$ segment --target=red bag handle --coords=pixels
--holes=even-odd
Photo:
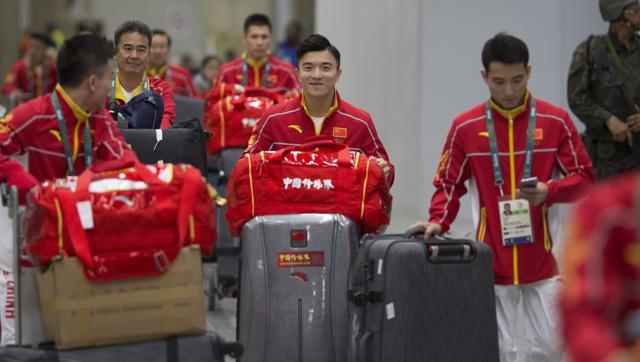
[[[90,170],[96,173],[111,171],[128,168],[134,166],[137,160],[129,159],[128,160],[122,159],[112,159],[114,160],[109,160],[97,163],[91,166]]]
[[[282,102],[284,96],[278,93],[265,88],[246,88],[244,92],[240,94],[236,100],[232,101],[235,107],[244,107],[247,98],[258,97],[262,97],[267,98],[275,102],[276,104]]]
[[[84,171],[79,175],[76,190],[76,192],[83,195],[87,194],[89,185],[92,180],[95,173],[100,173],[121,170],[133,167],[144,183],[151,185],[162,183],[158,176],[149,170],[146,165],[143,164],[136,160],[111,160],[109,161],[101,162]]]
[[[270,156],[269,160],[275,162],[280,162],[285,156],[293,151],[310,151],[318,148],[326,150],[332,150],[337,151],[337,158],[339,166],[347,167],[351,167],[351,157],[349,148],[345,144],[337,143],[332,140],[324,138],[318,138],[312,137],[309,141],[299,145],[287,147],[277,151],[277,152]]]
[[[77,256],[84,266],[86,276],[92,279],[116,279],[119,275],[114,275],[113,271],[107,265],[102,264],[96,268],[96,258],[92,252],[84,229],[81,224],[76,204],[82,200],[79,193],[74,193],[67,189],[59,189],[58,194],[63,216],[70,240]],[[178,243],[163,248],[161,253],[165,257],[169,264],[173,262],[183,246],[187,244],[187,239],[189,231],[189,219],[193,212],[199,187],[202,181],[199,171],[191,167],[186,167],[182,186],[177,218],[178,226]],[[155,265],[157,269],[147,271],[146,275],[158,275],[167,269],[161,269],[163,264],[155,262],[158,254],[147,256],[146,264]]]
[[[245,98],[248,97],[266,97],[270,99],[277,99],[282,96],[277,93],[265,88],[256,87],[252,87],[250,88],[246,88],[244,92],[242,94]]]

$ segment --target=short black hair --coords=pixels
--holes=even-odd
[[[152,32],[152,36],[154,35],[158,35],[165,36],[167,39],[168,43],[168,47],[170,48],[172,44],[172,39],[168,33],[164,30],[160,29],[154,29]]]
[[[127,33],[136,32],[147,36],[149,48],[151,46],[152,36],[152,32],[146,24],[139,21],[134,20],[130,20],[121,24],[115,31],[114,38],[115,46],[117,47],[123,34]]]
[[[98,35],[103,35],[103,27],[102,23],[98,21],[88,20],[84,20],[77,23],[76,28],[76,34],[81,33],[92,33]]]
[[[497,34],[486,42],[482,50],[482,62],[486,72],[487,70],[488,72],[491,62],[495,61],[506,64],[514,64],[523,63],[527,68],[529,60],[529,52],[526,44],[521,39],[503,32]]]
[[[250,15],[245,19],[244,26],[244,33],[246,34],[248,31],[250,26],[266,26],[268,27],[270,32],[272,32],[272,27],[271,23],[269,19],[266,15],[258,13],[255,13]]]
[[[202,68],[204,68],[210,61],[215,59],[216,60],[221,64],[223,63],[223,60],[217,55],[206,55],[202,60],[200,66]]]
[[[298,66],[300,61],[300,60],[306,53],[311,52],[322,51],[327,50],[333,55],[336,60],[338,70],[340,67],[340,53],[338,49],[330,43],[328,39],[322,35],[318,34],[313,34],[302,41],[296,50],[296,56],[298,60]]]
[[[57,57],[57,78],[59,83],[64,87],[75,87],[80,85],[86,78],[92,74],[102,75],[105,70],[104,67],[108,65],[109,60],[112,59],[116,52],[112,42],[106,40],[106,38],[93,34],[79,34],[65,41]]]
[[[42,33],[35,32],[31,32],[28,38],[37,40],[41,42],[47,47],[55,46],[55,44],[51,39],[50,37]]]

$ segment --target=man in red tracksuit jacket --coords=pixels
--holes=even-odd
[[[188,70],[182,67],[168,63],[169,54],[172,43],[171,37],[163,30],[159,29],[152,30],[152,38],[149,62],[148,76],[162,79],[170,85],[174,94],[191,97],[196,97],[198,94],[193,83],[191,74]]]
[[[611,361],[640,361],[640,284],[640,174],[634,173],[598,186],[586,201],[578,205],[572,212],[572,218],[567,225],[564,258],[565,281],[562,302],[564,339],[569,353],[574,361],[586,362]]]
[[[53,42],[45,35],[38,33],[31,33],[29,37],[27,50],[24,58],[16,62],[12,67],[11,71],[6,76],[3,87],[3,94],[10,100],[13,105],[17,105],[24,101],[49,93],[54,89],[57,79],[56,68],[54,62],[47,57],[46,52],[47,47]]]
[[[79,35],[68,40],[61,49],[57,61],[59,82],[53,92],[24,103],[0,120],[0,152],[2,160],[4,176],[9,176],[10,183],[14,173],[23,172],[12,163],[8,164],[5,156],[26,154],[28,158],[28,171],[39,182],[51,179],[64,177],[70,174],[80,174],[88,165],[101,161],[116,159],[136,159],[135,154],[130,149],[120,134],[115,123],[103,106],[104,99],[108,94],[114,67],[113,57],[115,50],[105,39],[94,35]]]
[[[448,135],[434,182],[436,190],[431,201],[429,221],[418,222],[414,226],[425,227],[425,238],[446,232],[458,213],[460,199],[470,188],[472,200],[476,239],[489,245],[492,251],[501,361],[513,361],[521,354],[522,361],[554,360],[559,353],[559,337],[554,333],[558,326],[555,308],[557,302],[559,278],[555,259],[551,251],[553,243],[558,239],[557,229],[559,225],[557,204],[575,201],[586,193],[593,182],[594,176],[591,163],[574,125],[566,111],[532,95],[527,88],[530,72],[528,48],[523,41],[502,32],[486,42],[482,52],[483,69],[482,74],[491,94],[490,100],[463,112],[454,120]],[[517,305],[523,305],[525,341],[517,344]],[[537,176],[530,187],[521,186],[521,179]],[[509,205],[510,215],[502,212]],[[516,349],[518,345],[524,348],[521,352]]]
[[[365,111],[351,105],[340,98],[335,86],[341,74],[339,51],[322,35],[314,34],[301,43],[297,51],[298,66],[297,70],[303,85],[303,93],[292,100],[269,108],[255,126],[245,153],[255,153],[265,150],[274,150],[284,147],[304,143],[306,139],[316,136],[325,136],[374,158],[384,173],[390,186],[394,181],[394,171],[385,148],[380,140],[370,115]]]
[[[175,117],[175,103],[170,85],[163,80],[156,78],[149,78],[146,73],[148,66],[152,32],[146,24],[138,21],[127,21],[116,28],[114,39],[117,50],[116,59],[118,69],[112,80],[110,96],[106,98],[106,106],[113,111],[115,107],[128,103],[133,98],[144,90],[148,90],[159,95],[162,99],[164,107],[160,128],[167,128],[172,125]]]
[[[221,66],[215,78],[213,87],[207,96],[208,99],[220,100],[228,95],[235,93],[242,93],[245,87],[256,87],[267,88],[280,93],[290,95],[298,95],[300,84],[293,66],[274,57],[269,50],[272,37],[272,28],[269,18],[262,14],[252,14],[246,18],[244,25],[244,34],[243,43],[246,48],[246,52],[238,58]]]

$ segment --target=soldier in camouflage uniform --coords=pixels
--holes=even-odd
[[[602,179],[625,171],[640,166],[640,94],[640,37],[636,33],[640,28],[640,5],[638,0],[599,0],[599,6],[603,20],[610,23],[608,34],[592,36],[578,46],[573,55],[568,82],[568,95],[570,108],[586,126],[586,132],[582,137],[591,158],[598,178]]]

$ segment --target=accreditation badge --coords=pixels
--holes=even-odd
[[[524,199],[517,199],[513,200],[504,200],[498,202],[500,217],[502,238],[504,246],[509,246],[532,243],[533,242],[530,210],[528,201]]]

